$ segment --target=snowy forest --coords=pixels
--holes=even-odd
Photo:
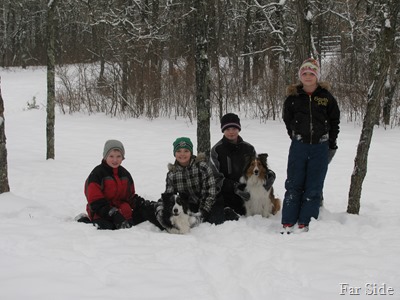
[[[43,65],[48,64],[49,50],[53,50],[55,70],[57,77],[55,100],[62,112],[104,112],[112,116],[156,118],[162,116],[198,119],[201,102],[211,115],[218,116],[229,110],[239,110],[248,117],[269,120],[279,119],[287,85],[297,81],[297,68],[305,58],[312,56],[320,61],[323,80],[330,82],[341,107],[344,120],[360,122],[366,114],[368,102],[377,79],[376,74],[380,74],[381,84],[375,94],[378,102],[374,117],[374,123],[389,127],[399,126],[399,82],[400,59],[399,55],[400,37],[398,28],[400,3],[395,0],[286,0],[198,0],[194,1],[156,0],[39,0],[3,0],[0,9],[0,67]],[[201,91],[203,101],[199,102],[199,84],[207,81],[207,86]]]

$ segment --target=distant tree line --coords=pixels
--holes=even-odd
[[[375,74],[375,62],[370,54],[376,44],[376,32],[394,24],[381,23],[388,11],[387,1],[353,0],[203,0],[206,5],[206,33],[207,57],[210,70],[209,102],[213,115],[220,116],[229,110],[241,110],[243,114],[263,120],[280,118],[286,85],[296,81],[298,67],[305,58],[312,56],[320,60],[323,79],[331,82],[343,114],[349,121],[361,121],[366,113],[368,96]],[[56,103],[63,112],[70,113],[77,111],[96,112],[133,117],[145,116],[152,119],[161,116],[196,118],[196,88],[195,59],[199,44],[194,35],[199,26],[197,0],[64,0],[58,2],[55,12],[55,57],[57,81]],[[0,63],[1,67],[43,65],[47,63],[46,51],[47,47],[46,15],[50,0],[3,0],[0,6]],[[399,69],[400,37],[399,30],[392,46],[384,89],[380,95],[375,123],[387,126],[397,126],[400,122]],[[394,6],[400,4],[393,0]]]

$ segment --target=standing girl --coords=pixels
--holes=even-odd
[[[323,187],[329,161],[334,155],[337,148],[337,139],[339,131],[340,113],[337,102],[329,91],[329,84],[320,82],[320,70],[318,62],[314,59],[310,58],[303,62],[298,73],[300,83],[288,87],[288,96],[284,102],[283,118],[288,134],[292,141],[289,151],[287,170],[287,178],[285,184],[286,191],[282,211],[282,222],[283,228],[282,233],[291,233],[295,228],[296,222],[298,231],[308,231],[311,218],[318,218]]]

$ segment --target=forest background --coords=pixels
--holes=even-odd
[[[302,0],[295,1],[245,0],[199,0],[195,1],[151,0],[69,0],[61,1],[3,0],[0,6],[0,67],[44,65],[48,62],[49,21],[54,27],[54,47],[57,81],[55,101],[63,113],[81,112],[104,112],[112,116],[156,118],[162,116],[173,117],[182,116],[192,120],[197,118],[196,93],[196,77],[196,55],[209,66],[207,77],[209,84],[206,99],[206,105],[212,116],[219,117],[227,111],[240,111],[243,116],[265,121],[279,119],[287,85],[296,82],[298,67],[305,58],[312,56],[320,60],[323,80],[330,81],[341,108],[343,120],[360,122],[366,113],[369,92],[379,67],[375,50],[384,27],[395,27],[399,22],[398,1]],[[399,62],[400,30],[395,31],[394,42],[385,48],[390,52],[384,88],[378,95],[379,103],[374,122],[388,127],[399,126]],[[54,5],[54,17],[49,19],[49,8]],[[388,26],[388,17],[391,13],[395,17]],[[200,12],[199,3],[203,5],[204,11]],[[30,105],[35,106],[35,98]]]

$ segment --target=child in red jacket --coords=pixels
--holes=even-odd
[[[88,203],[86,208],[88,216],[80,216],[77,222],[92,223],[99,229],[110,229],[110,230],[127,228],[152,218],[154,215],[154,208],[149,205],[150,201],[144,199],[135,193],[135,187],[133,179],[130,173],[121,164],[125,157],[125,150],[123,144],[117,140],[107,140],[104,146],[102,163],[95,167],[90,174],[85,182],[85,194]]]
[[[123,144],[117,140],[107,140],[104,146],[102,163],[94,168],[88,177],[85,183],[85,194],[88,202],[87,207],[87,212],[90,219],[99,229],[112,229],[127,228],[131,227],[132,215],[132,209],[128,201],[135,195],[135,189],[133,180],[131,175],[121,164],[125,157],[125,152]]]

